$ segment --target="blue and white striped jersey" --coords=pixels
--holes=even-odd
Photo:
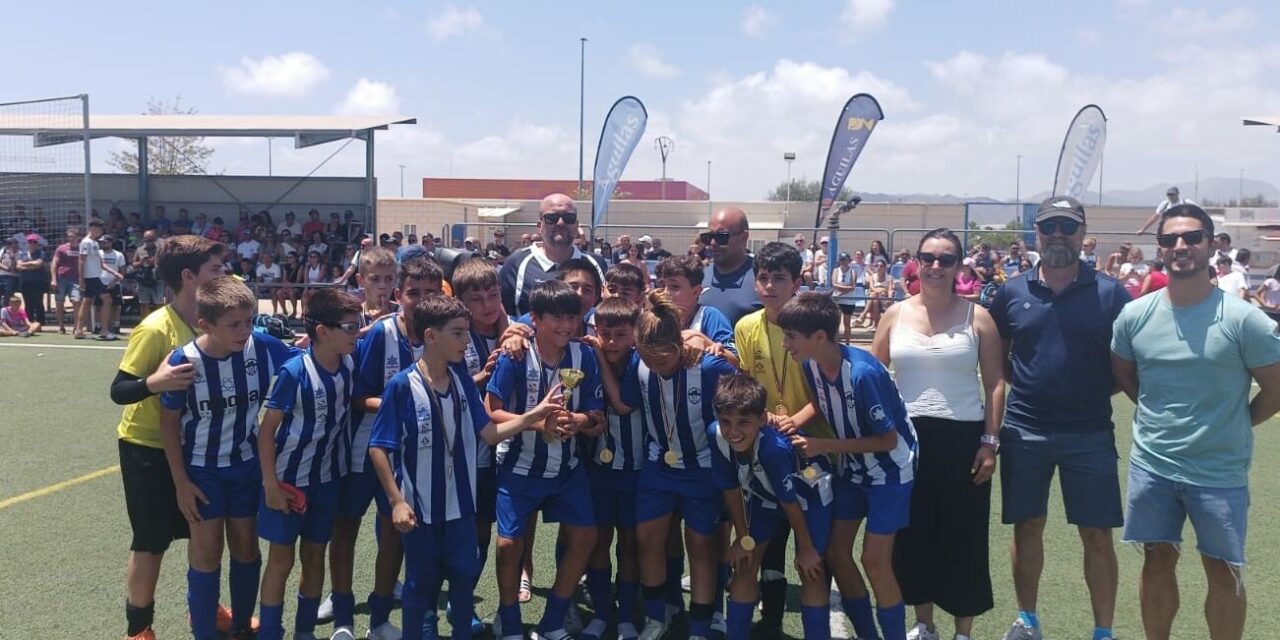
[[[464,358],[467,373],[471,376],[475,376],[482,371],[491,354],[498,346],[498,336],[489,337],[481,334],[472,328],[469,333],[470,338]],[[494,463],[494,454],[492,448],[481,439],[478,443],[477,461],[478,467],[484,469],[491,468]]]
[[[490,419],[475,385],[457,368],[448,368],[451,384],[448,393],[438,394],[429,388],[419,368],[415,366],[399,373],[387,383],[369,445],[392,452],[398,484],[406,502],[413,507],[418,521],[424,523],[440,523],[474,515],[478,446],[482,441],[477,435],[489,424]]]
[[[563,368],[581,369],[585,375],[581,383],[572,393],[571,411],[579,413],[603,408],[603,391],[594,351],[582,343],[570,342],[559,363],[547,367],[540,361],[536,345],[527,350],[523,361],[516,360],[505,354],[500,357],[486,391],[501,400],[505,410],[519,415],[535,407],[559,381],[559,370]],[[519,475],[543,478],[557,478],[577,467],[576,438],[569,438],[562,442],[547,444],[541,432],[529,430],[500,443],[496,446],[498,467]]]
[[[841,439],[848,439],[873,436],[896,430],[898,435],[897,444],[892,451],[842,456],[843,474],[855,483],[868,486],[903,484],[914,480],[917,449],[916,435],[899,392],[888,371],[875,357],[865,351],[841,344],[842,360],[839,374],[832,380],[825,380],[816,361],[808,360],[803,365],[804,374],[818,409]]]
[[[347,472],[344,456],[340,455],[339,441],[343,439],[349,426],[354,364],[351,356],[344,356],[337,371],[329,372],[315,360],[313,352],[309,350],[303,355],[290,360],[279,370],[266,407],[284,412],[284,418],[275,436],[277,479],[301,488],[336,480]]]
[[[355,366],[353,397],[367,396],[381,397],[386,383],[399,372],[410,367],[422,356],[423,345],[413,345],[400,329],[398,312],[375,322],[373,326],[360,340],[353,355]],[[366,469],[367,453],[375,415],[367,413],[357,406],[352,413],[352,427],[345,444],[350,472],[359,473]]]
[[[642,359],[636,358],[633,364],[635,383],[622,386],[622,402],[628,406],[644,412],[648,435],[647,442],[647,458],[649,462],[665,464],[665,452],[672,449],[679,457],[674,465],[666,465],[674,469],[711,469],[712,465],[707,437],[707,427],[715,420],[713,401],[720,377],[734,373],[736,369],[723,358],[712,356],[703,356],[698,364],[688,369],[680,369],[669,378],[651,371]],[[672,431],[674,442],[668,444],[667,429]]]
[[[202,352],[194,341],[174,350],[168,359],[171,365],[191,364],[195,367],[193,383],[187,390],[160,393],[160,402],[164,408],[182,412],[180,434],[184,462],[190,466],[204,468],[220,468],[255,459],[259,411],[268,394],[273,373],[288,360],[302,352],[267,334],[254,332],[241,350],[223,358],[213,358]]]
[[[645,446],[646,430],[644,422],[644,411],[636,410],[621,416],[606,404],[607,430],[596,438],[583,438],[589,452],[592,463],[599,467],[614,470],[641,470],[646,456]],[[621,386],[634,388],[638,386],[636,365],[640,356],[632,349],[621,382]],[[601,453],[606,448],[611,452],[612,460],[606,464],[601,458]],[[609,366],[606,362],[601,366]]]
[[[691,319],[688,328],[699,332],[708,337],[714,342],[722,345],[728,350],[736,354],[735,336],[733,327],[723,313],[718,309],[700,304]]]
[[[713,477],[717,487],[723,489],[743,488],[750,497],[750,509],[778,510],[782,503],[798,503],[802,510],[808,511],[831,506],[834,497],[831,485],[831,464],[826,456],[804,460],[800,459],[787,438],[770,426],[762,426],[754,444],[751,457],[738,456],[720,431],[720,422],[715,422],[707,430],[713,445]],[[819,473],[812,479],[806,479],[801,472],[811,465]]]

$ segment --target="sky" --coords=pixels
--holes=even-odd
[[[1270,128],[1241,126],[1243,116],[1280,116],[1280,45],[1273,39],[1280,3],[1100,0],[1054,3],[820,0],[801,2],[419,2],[227,2],[2,3],[0,60],[7,60],[0,102],[87,92],[94,114],[141,113],[150,98],[180,101],[207,114],[381,114],[417,117],[418,124],[378,133],[376,157],[380,196],[400,195],[400,165],[405,165],[404,196],[420,196],[422,177],[575,179],[578,174],[580,37],[585,44],[585,173],[588,180],[606,110],[619,96],[637,95],[649,110],[648,128],[623,177],[655,180],[663,172],[654,139],[665,135],[676,142],[666,175],[707,189],[709,161],[712,199],[759,200],[788,175],[783,152],[796,152],[791,175],[820,180],[830,135],[843,103],[858,91],[873,94],[886,112],[848,180],[854,191],[1005,197],[1050,189],[1062,136],[1078,108],[1096,102],[1109,117],[1103,177],[1107,189],[1138,189],[1202,177],[1239,175],[1280,184],[1280,135]],[[210,169],[231,174],[266,175],[269,166],[266,140],[219,139]],[[294,151],[290,139],[271,143],[274,174],[309,173],[342,143]],[[356,140],[321,167],[320,175],[363,175],[364,149]],[[95,170],[124,142],[107,140],[93,144]]]

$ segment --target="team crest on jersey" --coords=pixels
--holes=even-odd
[[[258,360],[254,358],[245,361],[245,371],[247,376],[252,377],[256,377],[258,374]]]
[[[416,416],[417,424],[421,425],[430,423],[430,409],[426,407],[419,407],[416,412]]]
[[[398,358],[390,357],[390,356],[385,360],[384,367],[384,384],[387,382],[399,372],[399,363]]]
[[[528,380],[527,383],[527,390],[528,394],[536,396],[539,392],[540,388],[540,383],[536,380]]]
[[[221,388],[224,393],[234,393],[235,389],[235,381],[233,377],[225,377],[220,379]]]
[[[699,405],[702,400],[702,394],[699,388],[693,388],[689,389],[687,395],[689,403],[695,405]]]
[[[885,419],[886,415],[884,408],[880,405],[875,405],[869,410],[869,414],[873,421],[880,422]]]
[[[432,433],[430,429],[420,431],[418,439],[418,449],[421,450],[429,449],[432,444]]]
[[[851,411],[855,409],[856,404],[855,399],[853,392],[851,390],[844,392],[844,401],[847,409]]]
[[[317,389],[314,395],[314,405],[317,415],[328,410],[328,401],[327,396],[323,390]]]

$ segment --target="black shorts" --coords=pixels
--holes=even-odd
[[[838,307],[843,315],[852,315],[857,313],[857,309],[855,305],[849,304],[837,304]]]
[[[177,505],[174,484],[163,449],[148,447],[118,439],[121,473],[125,494],[125,500],[132,533],[131,551],[160,554],[166,551],[173,540],[190,538],[188,525]]]
[[[84,280],[83,295],[92,299],[96,299],[103,294],[109,291],[100,278],[92,278],[86,277]]]

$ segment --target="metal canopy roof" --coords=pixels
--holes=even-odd
[[[1280,116],[1274,116],[1272,117],[1266,117],[1246,118],[1242,121],[1245,126],[1256,125],[1277,127],[1280,131]]]
[[[133,139],[151,137],[277,137],[294,138],[296,147],[301,148],[348,138],[366,139],[372,130],[384,130],[395,124],[416,124],[416,118],[401,116],[356,116],[214,115],[195,114],[191,115],[89,115],[89,134],[91,138],[114,137]],[[36,146],[46,146],[82,141],[85,134],[81,115],[42,117],[39,123],[33,123],[31,116],[23,114],[0,115],[0,135],[32,135]]]

